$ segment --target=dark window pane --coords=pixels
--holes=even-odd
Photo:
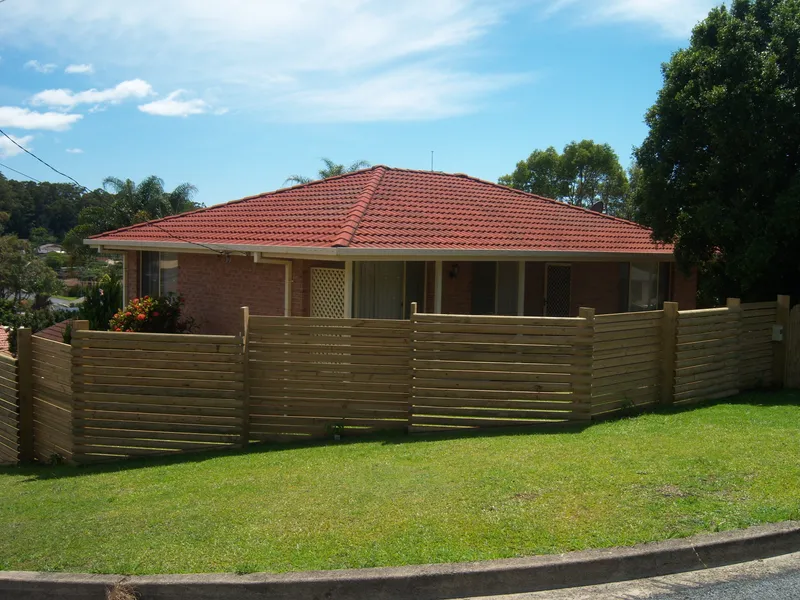
[[[160,253],[160,278],[161,284],[160,291],[160,295],[166,295],[170,293],[178,293],[178,257],[177,253]]]
[[[406,262],[406,272],[404,318],[410,318],[411,302],[417,302],[419,312],[425,312],[425,262]]]
[[[509,316],[513,316],[518,314],[517,306],[519,285],[519,263],[515,262],[498,262],[497,309],[497,314]]]
[[[472,266],[471,309],[471,313],[475,315],[494,315],[496,310],[495,301],[497,262],[474,262]]]

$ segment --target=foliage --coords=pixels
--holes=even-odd
[[[542,150],[536,150],[525,160],[518,163],[514,172],[499,179],[501,184],[534,194],[588,208],[599,202],[603,203],[606,213],[630,219],[633,215],[628,200],[628,179],[614,150],[607,144],[598,144],[590,140],[568,143],[561,154],[553,147]]]
[[[90,330],[108,330],[110,322],[123,305],[123,291],[121,279],[117,274],[113,272],[104,276],[95,283],[86,287],[84,300],[80,307],[79,314],[80,319],[89,321]]]
[[[18,533],[0,536],[0,569],[142,574],[166,573],[290,571],[470,561],[548,554],[591,548],[621,546],[800,518],[800,443],[800,393],[789,391],[747,395],[682,412],[666,411],[595,425],[581,430],[412,436],[385,436],[283,447],[253,447],[250,451],[204,454],[144,459],[77,469],[68,466],[0,469],[0,530]]]
[[[34,249],[37,249],[39,246],[56,242],[56,238],[46,227],[34,227],[31,231],[28,239]]]
[[[65,235],[63,245],[76,264],[84,264],[97,255],[96,251],[84,245],[82,240],[103,232],[196,209],[201,206],[192,200],[197,191],[196,187],[188,183],[179,184],[171,193],[164,190],[164,181],[156,176],[149,176],[138,184],[129,179],[124,180],[114,177],[107,177],[103,183],[107,200],[103,204],[89,206],[83,209],[78,216],[78,223]]]
[[[652,227],[658,240],[677,241],[677,256],[683,267],[711,264],[713,288],[702,291],[709,297],[737,296],[747,300],[773,299],[777,293],[800,294],[800,112],[797,107],[800,90],[800,2],[796,0],[735,0],[730,7],[717,7],[694,30],[689,48],[677,51],[663,69],[664,82],[655,105],[647,112],[648,136],[634,154],[642,172],[635,199],[644,222]]]
[[[29,242],[19,239],[16,235],[0,236],[0,296],[4,298],[11,296],[18,301],[26,295],[34,295],[40,297],[47,297],[60,291],[63,287],[55,272],[43,261],[36,256]]]
[[[321,158],[325,166],[318,171],[318,179],[325,179],[350,173],[370,167],[371,165],[368,161],[360,160],[354,162],[348,166],[342,164],[338,164],[327,158]],[[288,177],[284,183],[301,184],[310,183],[316,179],[304,176],[295,174]]]
[[[182,319],[181,315],[185,300],[180,296],[173,294],[156,298],[146,297],[133,299],[128,306],[114,314],[109,324],[109,329],[113,331],[132,332],[165,333],[191,333],[195,327],[193,319]]]
[[[57,271],[67,266],[67,257],[65,254],[56,252],[50,252],[45,255],[44,260],[45,264],[49,267],[55,271]]]
[[[62,309],[55,309],[49,306],[41,309],[33,309],[28,301],[19,302],[9,299],[0,299],[0,325],[8,328],[9,346],[12,353],[16,353],[17,329],[24,327],[31,328],[34,333],[71,318],[72,313]]]

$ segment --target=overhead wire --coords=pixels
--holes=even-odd
[[[77,180],[57,169],[21,145],[11,136],[0,128],[0,133],[7,138],[16,146],[29,155],[56,173],[68,179],[84,191],[89,192],[89,188],[80,184]],[[182,242],[198,246],[215,253],[228,256],[229,252],[218,250],[207,245],[180,237],[165,229],[154,222],[150,222],[149,224],[172,238]],[[5,167],[39,183],[38,181],[8,167]]]
[[[5,170],[11,171],[28,179],[34,182],[38,183],[42,183],[42,182],[30,176],[4,164],[0,162],[0,168],[7,169]],[[4,0],[0,0],[1,3]]]

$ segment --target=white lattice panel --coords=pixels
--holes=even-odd
[[[311,268],[311,299],[310,316],[318,318],[344,318],[345,290],[345,271],[341,269],[319,268]]]

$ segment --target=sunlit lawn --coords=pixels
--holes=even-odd
[[[132,462],[88,468],[50,467],[0,469],[0,569],[146,574],[151,573],[285,571],[494,559],[628,544],[800,518],[800,393],[781,393],[745,395],[733,401],[682,412],[664,412],[595,425],[582,430],[553,433],[520,432],[466,436],[397,436],[295,447],[263,446],[244,452]]]

